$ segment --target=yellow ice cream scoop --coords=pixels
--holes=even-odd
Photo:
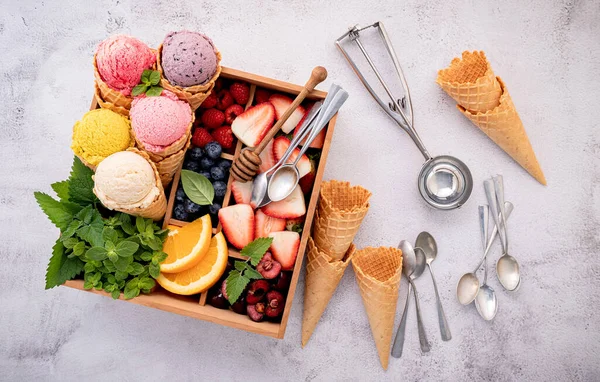
[[[98,165],[102,160],[112,154],[126,149],[133,146],[135,142],[131,134],[131,125],[129,119],[119,114],[107,109],[96,109],[85,113],[81,120],[77,121],[73,128],[73,134],[71,148],[76,155],[86,163],[94,167]]]

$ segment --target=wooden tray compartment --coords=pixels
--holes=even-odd
[[[313,189],[307,202],[306,218],[301,236],[301,241],[296,262],[293,271],[290,285],[282,318],[280,323],[264,322],[254,322],[245,315],[241,315],[229,310],[221,310],[206,304],[208,291],[194,296],[179,296],[166,291],[159,287],[149,295],[142,294],[135,298],[125,301],[228,326],[247,331],[280,339],[284,337],[287,324],[298,280],[301,270],[308,238],[310,233],[328,153],[330,146],[337,115],[331,119],[326,129],[326,137],[319,161]],[[295,96],[301,91],[302,86],[292,84],[229,68],[222,67],[221,78],[244,81],[251,85],[249,101],[245,108],[252,106],[255,91],[258,87]],[[169,201],[164,221],[164,226],[169,225],[184,226],[186,222],[179,221],[171,218],[175,195],[180,176],[180,169],[175,175],[168,198]],[[223,208],[234,203],[230,188],[232,180],[230,176],[227,183],[227,190],[222,204]],[[223,153],[221,157],[230,160],[236,160],[244,145],[238,140],[234,155]],[[83,280],[68,280],[64,285],[73,288],[83,290]],[[318,100],[324,99],[327,93],[316,90],[309,94],[308,99]],[[229,258],[244,259],[235,248],[229,247]],[[86,292],[109,296],[106,292],[93,289]],[[98,106],[94,98],[90,109],[96,109]],[[220,224],[212,232],[218,233],[221,229]]]

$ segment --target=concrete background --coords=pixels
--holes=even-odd
[[[71,380],[436,380],[451,381],[474,380],[599,380],[600,322],[600,141],[599,137],[600,5],[597,1],[464,1],[206,1],[22,1],[0,0],[0,138],[6,143],[0,153],[0,219],[4,232],[0,245],[0,380],[14,381]],[[72,124],[88,109],[92,94],[92,56],[98,42],[113,33],[129,33],[156,47],[168,31],[186,28],[210,34],[223,54],[225,65],[300,84],[316,64],[327,66],[330,75],[322,90],[335,80],[352,94],[339,117],[325,178],[348,180],[373,190],[372,207],[356,239],[357,246],[396,245],[401,238],[413,240],[422,229],[435,235],[440,251],[434,267],[454,338],[445,344],[440,338],[430,277],[418,279],[425,324],[432,347],[430,354],[420,355],[414,311],[410,311],[403,359],[392,359],[387,373],[381,370],[352,269],[348,271],[306,350],[300,347],[303,283],[299,284],[285,340],[279,341],[176,315],[63,288],[44,291],[44,272],[57,233],[38,208],[31,193],[35,190],[50,191],[50,183],[67,177],[72,155],[69,148]],[[411,86],[418,131],[432,153],[457,155],[471,167],[476,183],[470,202],[457,212],[433,211],[421,201],[414,184],[422,159],[410,140],[375,105],[332,43],[353,23],[365,24],[384,20]],[[539,185],[461,115],[434,82],[436,73],[465,49],[483,49],[510,90],[550,185]],[[494,322],[484,322],[472,307],[459,306],[453,292],[459,276],[473,267],[481,254],[476,206],[485,201],[482,180],[496,172],[505,176],[507,198],[517,206],[509,224],[512,253],[521,261],[523,284],[516,294],[503,292],[493,271],[489,281],[498,294],[500,309]],[[398,323],[407,290],[404,282],[396,318]],[[499,248],[495,247],[491,260],[497,260]]]

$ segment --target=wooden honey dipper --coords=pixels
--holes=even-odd
[[[259,156],[260,154],[277,133],[281,127],[305,98],[316,86],[327,78],[327,72],[325,68],[321,66],[317,66],[312,70],[311,75],[301,91],[297,96],[289,107],[281,117],[271,128],[256,148],[245,148],[240,154],[233,164],[230,171],[234,179],[243,182],[250,181],[256,174],[262,162]]]

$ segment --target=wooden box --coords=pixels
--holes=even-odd
[[[280,339],[284,337],[299,276],[301,271],[305,250],[317,204],[320,187],[331,142],[337,115],[331,119],[326,129],[326,137],[318,165],[314,186],[307,204],[306,220],[303,228],[299,250],[294,269],[283,315],[280,323],[266,322],[253,322],[245,315],[241,315],[229,310],[221,310],[206,304],[208,291],[201,294],[199,299],[195,296],[182,296],[173,294],[164,290],[158,286],[151,294],[139,296],[130,300],[122,300],[128,302],[166,311],[248,331]],[[301,91],[302,86],[292,84],[228,68],[223,67],[221,77],[228,79],[244,81],[250,84],[250,99],[246,107],[252,106],[255,89],[259,87],[288,94],[294,97]],[[188,223],[175,220],[171,218],[177,185],[180,177],[179,170],[173,181],[169,196],[169,202],[164,222],[165,226],[169,224],[180,226]],[[230,186],[232,181],[231,176],[228,181],[228,187],[222,206],[226,206],[233,203]],[[83,291],[83,280],[69,280],[63,285]],[[223,158],[233,160],[237,158],[243,147],[242,143],[238,141],[234,155],[222,153]],[[315,100],[324,99],[327,93],[315,90],[307,98]],[[229,247],[229,258],[244,259],[235,248]],[[93,289],[88,292],[109,296],[106,292]],[[91,109],[98,108],[97,102],[93,100]],[[219,224],[213,233],[219,232],[221,228]]]

